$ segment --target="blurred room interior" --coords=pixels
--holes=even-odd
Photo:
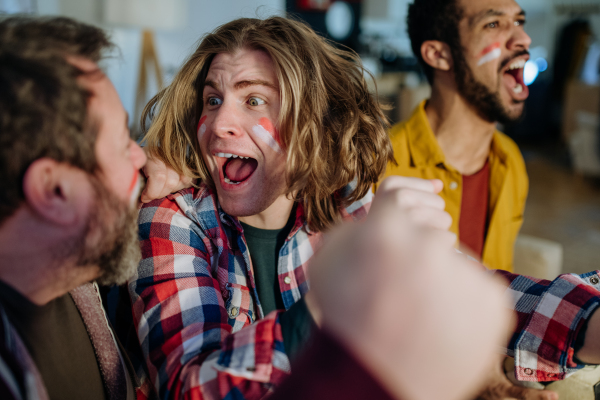
[[[530,190],[520,236],[517,242],[515,271],[551,279],[560,272],[581,273],[598,268],[596,259],[600,254],[600,77],[600,0],[517,0],[527,15],[526,31],[532,37],[531,58],[525,68],[525,79],[530,88],[525,117],[520,123],[500,128],[517,142],[524,155],[530,180]],[[144,104],[164,85],[170,82],[178,68],[203,34],[234,18],[293,14],[304,20],[323,35],[358,52],[366,68],[374,75],[381,100],[391,106],[388,115],[392,123],[407,119],[416,105],[428,96],[430,89],[410,48],[405,22],[408,0],[231,0],[216,2],[204,0],[0,0],[0,13],[30,13],[40,15],[64,15],[108,28],[120,50],[106,61],[105,67],[130,115],[132,135],[139,135],[139,115]]]

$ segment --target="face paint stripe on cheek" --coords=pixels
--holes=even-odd
[[[278,135],[276,130],[273,126],[271,122],[267,119],[263,117],[259,120],[259,124],[254,126],[252,129],[254,134],[261,140],[278,153],[281,153],[282,151],[281,147],[278,142]]]
[[[130,186],[128,190],[128,196],[132,205],[137,201],[138,196],[139,196],[142,184],[142,180],[139,171],[136,171],[130,184]]]
[[[481,52],[481,56],[478,62],[478,66],[480,66],[484,64],[494,60],[500,57],[501,55],[501,47],[500,43],[495,43],[487,47]]]
[[[281,145],[281,143],[278,130],[277,130],[269,119],[265,117],[263,117],[259,119],[259,124],[267,130],[273,137],[278,144]]]
[[[202,138],[206,130],[206,125],[204,125],[204,123],[206,120],[207,116],[205,115],[200,119],[198,124],[197,131],[198,140],[201,141]]]

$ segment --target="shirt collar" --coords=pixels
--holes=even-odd
[[[407,132],[408,144],[411,150],[411,156],[415,166],[437,165],[441,163],[445,163],[445,157],[430,126],[425,110],[427,100],[423,100],[417,107],[408,121],[406,126]]]
[[[447,168],[451,168],[445,164],[445,157],[433,132],[425,111],[427,100],[423,100],[415,110],[406,125],[408,142],[411,149],[411,156],[415,166],[423,166],[443,164]],[[500,162],[504,164],[507,157],[507,150],[498,136],[499,132],[496,130],[493,136],[490,151],[491,155],[497,157]]]

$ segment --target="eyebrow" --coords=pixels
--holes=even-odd
[[[496,16],[504,16],[507,14],[503,11],[491,9],[490,9],[483,11],[470,18],[469,19],[469,25],[473,26],[482,20],[489,17]],[[525,16],[525,12],[526,11],[522,10],[516,15],[519,16]]]
[[[278,90],[277,86],[268,81],[262,80],[245,80],[234,83],[234,89],[238,90],[246,88],[252,86],[265,86],[273,89]],[[214,81],[210,80],[206,80],[204,84],[205,87],[208,86],[220,91],[220,87],[218,83]]]
[[[208,86],[214,88],[216,90],[220,90],[220,88],[217,82],[210,80],[206,80],[204,84],[204,87]]]
[[[243,80],[245,81],[240,81],[235,83],[234,88],[237,89],[241,89],[257,85],[269,87],[275,90],[278,90],[277,87],[270,82],[262,80]]]

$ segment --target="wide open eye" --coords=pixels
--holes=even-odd
[[[262,99],[257,97],[250,97],[248,101],[248,104],[251,106],[257,106],[262,105],[267,103]]]
[[[221,105],[223,101],[220,99],[216,97],[210,97],[207,99],[207,103],[210,107],[211,106]]]

